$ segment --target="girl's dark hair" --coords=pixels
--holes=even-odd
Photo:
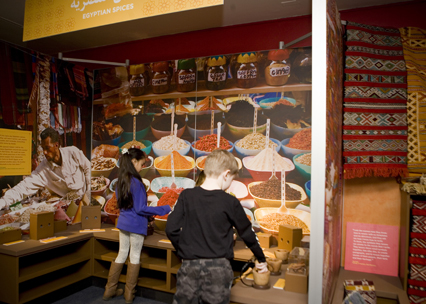
[[[134,158],[138,161],[147,158],[145,152],[139,149],[134,148],[130,148],[127,153],[124,153],[120,159],[119,163],[119,167],[117,187],[117,205],[119,209],[129,209],[133,207],[133,199],[131,191],[131,178],[134,177],[142,182],[142,179],[140,175],[136,170],[132,161]]]
[[[206,176],[204,171],[205,170],[201,171],[196,181],[195,186],[196,187],[197,187],[201,186],[204,182],[206,178]]]

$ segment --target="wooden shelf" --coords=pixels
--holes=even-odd
[[[96,254],[95,252],[94,257],[94,258],[100,260],[104,261],[113,262],[116,258],[118,254],[117,252],[109,251],[105,251],[104,253]]]
[[[140,101],[156,99],[170,99],[181,98],[185,97],[188,98],[195,97],[216,96],[220,96],[244,94],[266,93],[273,92],[305,91],[309,91],[313,88],[311,84],[288,84],[281,86],[272,86],[261,84],[255,87],[251,88],[239,88],[234,86],[236,85],[232,82],[227,82],[227,85],[225,89],[217,91],[207,90],[205,87],[204,81],[199,81],[197,84],[197,90],[189,92],[184,92],[172,91],[167,93],[161,94],[153,94],[150,90],[144,95],[132,97],[132,101]],[[110,98],[105,98],[101,99],[94,100],[94,104],[103,104],[112,102]],[[118,102],[118,98],[116,101]]]
[[[166,272],[167,270],[167,264],[165,259],[153,257],[144,257],[146,258],[141,258],[141,267],[147,269],[155,270],[158,271],[162,271]]]
[[[181,264],[177,264],[179,265],[174,265],[176,266],[171,267],[170,272],[174,274],[177,274],[178,271],[181,266]]]
[[[51,292],[70,285],[91,276],[89,261],[85,265],[73,273],[65,274],[60,277],[54,280],[43,283],[33,288],[24,291],[20,293],[19,298],[19,303],[24,303],[32,300]]]
[[[20,269],[19,283],[35,278],[54,271],[86,261],[91,259],[90,255],[82,255],[73,253],[67,255],[54,258],[46,262],[36,264]]]
[[[167,292],[172,292],[171,290],[167,288],[166,281],[167,280],[163,280],[155,278],[143,276],[140,276],[138,282],[138,286]],[[108,271],[106,268],[105,270],[94,273],[93,276],[106,279],[108,278]],[[120,274],[119,282],[125,283],[126,281],[126,275],[122,274],[121,276]]]

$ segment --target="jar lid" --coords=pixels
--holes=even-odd
[[[257,62],[257,56],[255,52],[250,52],[248,53],[242,53],[238,56],[237,61],[239,63],[244,63]]]
[[[209,57],[207,63],[208,66],[215,66],[226,65],[226,60],[225,56],[211,56],[213,57]]]
[[[280,49],[276,50],[273,50],[269,51],[268,55],[268,59],[271,60],[277,61],[278,60],[285,60],[289,58],[289,53],[288,49]]]
[[[178,60],[178,64],[177,68],[181,70],[186,69],[195,69],[196,65],[195,63],[195,59],[191,58],[193,59],[186,59]]]
[[[138,65],[131,65],[130,68],[130,75],[132,75],[143,74],[145,70],[145,68],[144,64],[140,64]]]
[[[154,72],[158,72],[167,71],[169,66],[168,62],[166,61],[160,61],[162,62],[157,62],[153,63],[153,68],[152,68]]]

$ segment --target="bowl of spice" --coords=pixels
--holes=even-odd
[[[254,156],[260,153],[265,147],[265,141],[266,137],[260,133],[253,133],[246,135],[243,139],[238,140],[234,143],[235,149],[237,153],[240,157]],[[269,143],[269,147],[274,147],[277,152],[279,152],[281,145],[280,141],[270,138]]]
[[[102,157],[98,157],[91,160],[91,175],[92,177],[96,177],[100,176],[109,177],[109,176],[115,167],[116,167],[117,161],[115,158],[108,158],[104,157],[100,156]]]
[[[154,136],[159,140],[163,137],[166,136],[171,135],[171,114],[164,114],[159,116],[155,116],[155,117],[151,125],[151,130]],[[178,124],[177,136],[180,137],[183,135],[186,126],[185,117],[187,115],[175,115],[175,119],[173,123]]]
[[[120,211],[117,205],[117,201],[115,193],[115,191],[112,196],[106,203],[104,206],[104,211],[108,216],[113,223],[115,223],[115,222],[118,217],[120,213]]]
[[[191,147],[193,151],[195,158],[201,157],[202,156],[207,155],[217,148],[217,134],[212,134],[210,135],[206,135],[202,137],[197,141],[192,143]],[[219,147],[221,149],[227,150],[232,153],[234,147],[233,143],[229,141],[221,136],[220,138],[220,142]]]
[[[264,99],[259,102],[260,107],[266,109],[272,109],[277,103],[280,104],[280,103],[283,104],[291,106],[293,106],[296,104],[296,100],[292,98],[286,97],[282,98],[278,97],[271,97],[273,98],[268,98]]]
[[[300,134],[300,132],[294,136],[291,138],[284,139],[281,143],[281,147],[283,152],[286,157],[292,158],[296,155],[298,154],[307,153],[311,152],[311,142],[310,138],[306,141],[302,141],[301,142],[299,138],[293,140],[294,137],[298,134]]]
[[[130,142],[133,138],[133,128],[134,118],[136,118],[136,130],[138,130],[136,133],[136,140],[140,141],[147,136],[150,129],[150,125],[152,121],[152,116],[147,116],[149,115],[143,114],[133,115],[127,114],[120,119],[119,124],[123,129],[124,131],[122,135],[121,141],[126,142]]]
[[[260,227],[261,231],[265,233],[269,233],[274,235],[278,235],[280,225],[291,225],[302,229],[303,235],[310,235],[311,227],[311,213],[305,211],[294,209],[288,209],[286,213],[279,213],[278,208],[268,207],[263,208],[259,208],[254,211],[254,216],[256,220]]]
[[[139,140],[141,141],[135,140],[130,140],[132,141],[125,142],[118,145],[121,154],[123,149],[138,148],[145,152],[147,155],[150,154],[152,147],[152,142],[147,140]]]
[[[115,188],[117,181],[118,183],[118,178],[115,178],[110,184],[109,189],[111,192],[115,192]],[[149,180],[144,178],[142,178],[142,181],[145,187],[146,192],[148,192],[150,188],[150,184],[151,184]]]
[[[198,139],[205,135],[209,135],[211,130],[211,114],[207,115],[199,115],[197,112],[197,115],[188,115],[187,128],[191,136],[192,137]],[[222,123],[221,130],[222,135],[225,128],[226,121],[223,116],[223,112],[221,112],[214,115],[214,123],[215,127],[213,131],[214,134],[217,134],[217,123],[220,122]]]
[[[110,183],[110,181],[109,179],[104,177],[105,176],[99,176],[97,177],[92,177],[91,180],[91,195],[103,195],[108,187]]]
[[[255,181],[264,181],[270,178],[272,173],[272,153],[275,153],[275,169],[277,178],[281,179],[281,170],[284,169],[287,174],[295,169],[295,166],[291,160],[287,158],[281,156],[274,150],[268,148],[263,150],[255,156],[250,156],[244,157],[242,161],[244,166],[249,172],[252,177]]]
[[[206,159],[208,155],[204,155],[196,159],[196,167],[201,171],[205,170],[204,169]],[[236,162],[237,160],[238,165],[238,169],[241,170],[242,168],[242,161],[237,157],[235,157]]]
[[[307,194],[310,200],[311,194],[311,180],[309,180],[309,181],[305,183],[305,189]]]
[[[273,178],[263,182],[253,182],[248,185],[248,191],[255,201],[260,207],[277,207],[277,208],[281,206],[281,180],[277,178]],[[301,203],[306,202],[308,198],[303,188],[296,184],[290,183],[286,183],[286,207],[293,209],[297,207]]]
[[[238,100],[232,104],[231,109],[225,114],[228,127],[228,129],[232,135],[236,138],[242,138],[247,135],[253,132],[254,106],[248,102],[244,100]],[[256,133],[264,133],[266,130],[266,121],[267,117],[261,113],[261,109],[258,111]]]
[[[186,177],[191,171],[195,166],[195,162],[193,158],[188,156],[184,156],[180,155],[177,151],[173,151],[175,177]],[[157,157],[154,161],[154,166],[161,176],[171,176],[171,153],[170,155]]]
[[[169,205],[173,210],[173,208],[176,203],[179,196],[178,192],[171,189],[168,189],[164,194],[158,201],[154,202],[151,203],[150,206],[160,206]],[[158,230],[164,231],[166,227],[167,223],[168,214],[165,215],[161,216],[155,216],[154,220],[155,222],[155,226],[156,226]]]
[[[306,181],[311,179],[311,153],[306,153],[302,154],[294,155],[293,160],[294,163],[296,168],[302,176]]]
[[[147,174],[149,170],[152,166],[154,162],[154,159],[150,156],[149,155],[147,160],[146,158],[146,160],[141,171],[139,173],[141,177],[143,177]],[[117,167],[119,167],[119,160],[117,163]]]
[[[169,155],[173,150],[173,145],[174,135],[163,136],[160,140],[154,142],[153,146],[153,150],[154,154],[156,157]],[[176,149],[180,154],[185,156],[189,153],[191,144],[188,141],[177,138],[176,141]]]
[[[158,177],[152,180],[151,185],[151,189],[155,194],[158,198],[160,198],[169,190],[172,183],[172,179],[171,177],[161,176],[163,177]],[[175,183],[177,187],[177,188],[173,189],[175,190],[179,193],[188,188],[193,188],[195,185],[195,181],[189,178],[183,177],[176,177],[175,179]]]

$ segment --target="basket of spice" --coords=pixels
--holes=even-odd
[[[297,133],[291,138],[284,139],[281,143],[282,150],[286,157],[292,158],[296,155],[299,154],[311,152],[311,137],[312,135],[311,128],[307,128]]]
[[[269,233],[273,235],[278,235],[280,225],[291,225],[302,229],[303,235],[310,235],[311,225],[311,213],[305,211],[294,209],[287,209],[287,213],[279,213],[278,210],[280,208],[267,207],[265,208],[259,208],[254,211],[254,215],[256,220],[259,225],[261,231],[265,233]]]
[[[302,176],[306,181],[311,179],[311,153],[303,153],[305,154],[300,154],[296,155],[293,157],[293,161],[296,167],[296,168]]]
[[[191,171],[195,166],[195,162],[193,158],[188,156],[183,156],[179,153],[177,151],[173,151],[174,165],[174,171],[176,177],[186,177]],[[159,157],[154,160],[154,166],[161,176],[171,176],[171,154]]]
[[[173,140],[175,139],[174,135],[170,135],[162,137],[159,141],[154,142],[154,143],[152,147],[154,154],[156,157],[169,155],[173,150]],[[190,142],[180,139],[181,138],[176,138],[176,149],[180,154],[184,156],[188,154],[190,150]]]
[[[183,190],[178,190],[177,188],[173,189],[169,188],[159,200],[150,204],[150,206],[160,206],[169,205],[173,210],[173,208],[176,203],[180,193]],[[159,230],[164,231],[166,227],[168,215],[170,214],[165,214],[167,215],[159,216],[155,216],[155,224],[158,229]]]
[[[248,191],[255,201],[260,207],[277,207],[277,208],[281,206],[281,180],[277,178],[273,178],[263,182],[253,182],[248,185]],[[297,207],[300,203],[304,203],[309,200],[303,188],[296,184],[290,183],[286,183],[286,207],[293,209]]]
[[[265,148],[265,144],[266,136],[260,133],[253,133],[246,135],[243,139],[238,140],[234,143],[235,149],[237,153],[240,157],[253,156],[257,155]],[[280,141],[270,138],[269,141],[269,147],[274,148],[278,152],[280,151],[281,145]]]
[[[207,155],[217,148],[217,134],[212,134],[210,135],[206,135],[202,137],[197,141],[192,143],[191,147],[193,151],[195,158],[201,157],[202,156]],[[222,149],[227,150],[232,153],[234,147],[233,143],[229,141],[221,136],[220,139],[219,148]]]
[[[295,169],[295,166],[291,160],[287,158],[281,156],[274,150],[268,148],[263,150],[255,156],[250,156],[244,157],[242,161],[244,166],[249,172],[255,181],[264,181],[270,178],[272,173],[272,153],[275,153],[275,166],[276,174],[277,178],[281,178],[281,170],[285,169],[286,175]]]

